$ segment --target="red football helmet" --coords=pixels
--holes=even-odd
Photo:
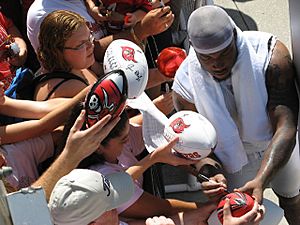
[[[87,96],[85,101],[86,119],[86,123],[88,127],[92,126],[103,117],[108,114],[112,115],[112,118],[119,116],[122,112],[124,110],[127,97],[128,87],[126,76],[122,70],[114,70],[108,73],[107,73],[105,77],[94,84]]]
[[[230,199],[230,204],[231,212],[233,217],[239,217],[243,215],[252,209],[254,204],[254,200],[251,196],[246,193],[238,192],[232,192],[223,197],[220,201],[218,205],[217,211],[219,220],[223,225],[223,207],[225,203],[225,199],[228,198]]]

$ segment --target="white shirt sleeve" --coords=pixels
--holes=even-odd
[[[194,104],[194,100],[193,96],[192,87],[190,83],[190,80],[188,72],[188,56],[182,63],[178,69],[174,78],[173,86],[172,87],[173,91],[174,91],[187,101]]]

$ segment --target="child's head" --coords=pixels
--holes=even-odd
[[[129,138],[129,131],[130,129],[128,117],[126,112],[124,111],[120,116],[120,120],[118,123],[104,140],[102,141],[100,146],[98,150],[97,149],[97,154],[102,156],[104,160],[112,163],[116,162],[117,159],[121,154],[123,150],[125,144],[128,142]]]
[[[119,122],[117,124],[108,135],[101,143],[104,147],[108,145],[110,145],[109,144],[111,140],[125,135],[126,136],[124,133],[129,125],[129,119],[126,110],[125,110],[121,113]]]
[[[95,149],[95,152],[83,160],[82,160],[80,164],[80,168],[86,168],[94,164],[101,163],[102,163],[111,159],[114,159],[120,155],[122,151],[124,145],[127,141],[128,139],[129,127],[129,121],[128,116],[126,111],[122,111],[124,112],[120,115],[120,120],[108,135],[101,143],[99,149]]]
[[[120,120],[107,136],[101,143],[101,148],[108,148],[113,141],[119,139],[120,136],[126,136],[127,129],[129,126],[129,119],[126,110],[124,110],[120,116]],[[82,102],[78,104],[72,109],[72,110],[68,120],[65,125],[63,133],[62,142],[61,142],[59,147],[58,148],[58,153],[60,153],[64,147],[69,133],[71,128],[75,122],[81,111],[84,107]],[[95,152],[80,162],[79,168],[86,168],[92,165],[97,163],[101,163],[106,160],[102,153],[99,154],[99,149],[95,149]],[[85,123],[82,128],[83,129],[87,129],[87,127]],[[120,151],[122,149],[116,149],[116,150]]]

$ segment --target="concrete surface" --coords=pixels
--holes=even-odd
[[[220,6],[224,8],[233,18],[242,30],[258,30],[272,33],[276,35],[291,50],[290,25],[288,2],[288,0],[270,0],[266,1],[256,0],[238,0],[234,1],[226,0],[214,0],[215,4]]]

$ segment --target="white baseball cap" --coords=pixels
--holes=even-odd
[[[226,11],[219,7],[210,5],[200,7],[193,12],[189,17],[187,29],[189,38],[192,45],[196,52],[203,54],[211,54],[217,52],[226,48],[232,42],[233,38],[233,31],[235,27],[232,21]]]
[[[75,169],[68,174],[60,179],[56,184],[51,194],[50,199],[48,204],[53,221],[57,225],[86,225],[95,220],[105,212],[116,208],[130,199],[134,191],[134,185],[131,176],[124,172],[115,173],[105,176],[98,172],[86,169]]]

